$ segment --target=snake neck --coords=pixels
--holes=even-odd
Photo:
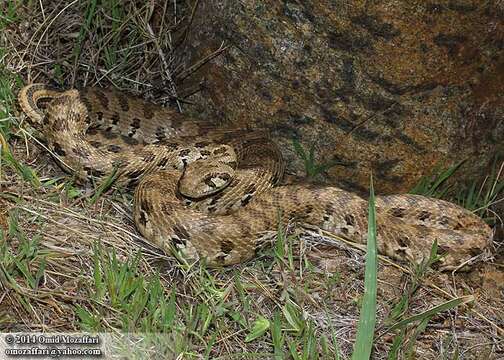
[[[41,125],[45,117],[45,113],[38,105],[38,101],[41,99],[48,99],[58,97],[60,94],[60,92],[48,89],[45,84],[38,83],[34,83],[26,86],[21,89],[18,95],[18,100],[21,108],[32,122],[36,125]]]

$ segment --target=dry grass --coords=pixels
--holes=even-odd
[[[185,85],[193,71],[224,49],[218,49],[194,64],[186,63],[184,46],[197,3],[126,1],[103,0],[98,7],[94,1],[48,1],[19,2],[13,13],[9,9],[10,1],[0,5],[2,30],[0,49],[2,60],[0,91],[3,95],[1,130],[19,167],[3,159],[0,167],[0,227],[3,231],[0,252],[0,330],[5,332],[24,331],[63,332],[89,330],[111,333],[169,333],[165,351],[170,358],[236,358],[273,358],[278,344],[287,355],[290,347],[302,353],[314,341],[323,358],[336,358],[336,347],[344,360],[351,352],[363,286],[363,252],[330,237],[303,231],[271,249],[265,249],[256,261],[223,270],[207,270],[200,265],[192,267],[181,264],[146,244],[136,231],[131,218],[131,194],[113,188],[91,205],[92,188],[77,187],[32,136],[33,132],[16,109],[13,96],[22,82],[43,82],[62,87],[90,85],[114,86],[181,109],[199,86]],[[504,281],[504,271],[501,258],[492,263],[481,264],[470,274],[442,274],[431,272],[421,279],[423,285],[413,294],[407,309],[407,314],[417,314],[456,296],[474,294],[476,302],[435,316],[417,340],[415,357],[423,359],[504,359],[504,297],[499,282]],[[378,335],[383,335],[376,341],[374,358],[385,360],[394,336],[385,332],[389,325],[385,320],[412,280],[408,270],[389,262],[381,262],[379,276]],[[259,317],[268,318],[272,326],[255,340],[245,341]],[[129,286],[137,279],[141,284],[130,292],[146,302],[142,308],[132,297],[124,296],[110,284]],[[107,270],[122,268],[129,274],[127,285]],[[403,345],[405,350],[416,327],[408,327]],[[282,340],[275,339],[272,331],[276,323],[282,330]],[[155,298],[156,288],[159,277],[161,295]],[[133,260],[139,249],[142,253],[137,265]],[[113,250],[120,262],[115,268]],[[31,168],[37,175],[29,177]],[[328,356],[323,357],[325,344]]]

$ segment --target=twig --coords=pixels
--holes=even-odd
[[[212,53],[195,63],[195,64],[188,68],[183,70],[177,77],[178,80],[183,80],[200,68],[208,62],[220,55],[220,54],[228,49],[228,46],[224,46],[224,42],[222,42],[219,48]]]
[[[145,23],[146,27],[152,40],[157,48],[162,64],[162,66],[167,77],[169,87],[170,95],[176,101],[178,109],[182,114],[182,108],[180,103],[178,99],[176,87],[163,51],[161,48],[149,23]]]
[[[57,15],[52,19],[44,30],[37,43],[34,51],[33,51],[30,63],[33,63],[33,61],[37,52],[43,37],[44,37],[47,32],[52,25],[61,14],[62,14],[69,8],[78,2],[80,0],[74,0],[63,8]],[[38,29],[32,36],[29,42],[29,44],[31,44],[34,37],[37,33]],[[46,23],[47,19],[43,22],[43,23],[39,29]]]
[[[397,103],[394,103],[382,111],[375,113],[361,121],[352,127],[353,128],[349,130],[346,135],[348,135],[352,133],[357,129],[366,123],[374,118],[379,115],[383,115],[384,114],[393,108],[396,104]]]
[[[185,43],[189,35],[189,31],[193,22],[196,11],[199,5],[199,0],[196,0],[193,7],[192,8],[190,17],[187,25],[184,31],[184,36],[182,41],[181,44]]]

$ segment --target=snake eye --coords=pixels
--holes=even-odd
[[[231,177],[230,174],[226,173],[220,173],[215,176],[225,182],[229,181]]]
[[[209,176],[204,179],[204,183],[208,186],[213,189],[215,189],[217,186],[215,182],[215,178],[213,176]]]
[[[231,177],[229,174],[225,173],[221,173],[217,174],[212,174],[204,179],[204,183],[213,189],[220,188],[227,184]]]

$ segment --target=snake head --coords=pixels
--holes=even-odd
[[[227,187],[231,182],[234,175],[234,169],[230,166],[217,161],[197,160],[186,166],[182,175],[179,181],[178,190],[183,196],[193,199],[203,198],[216,193]]]

